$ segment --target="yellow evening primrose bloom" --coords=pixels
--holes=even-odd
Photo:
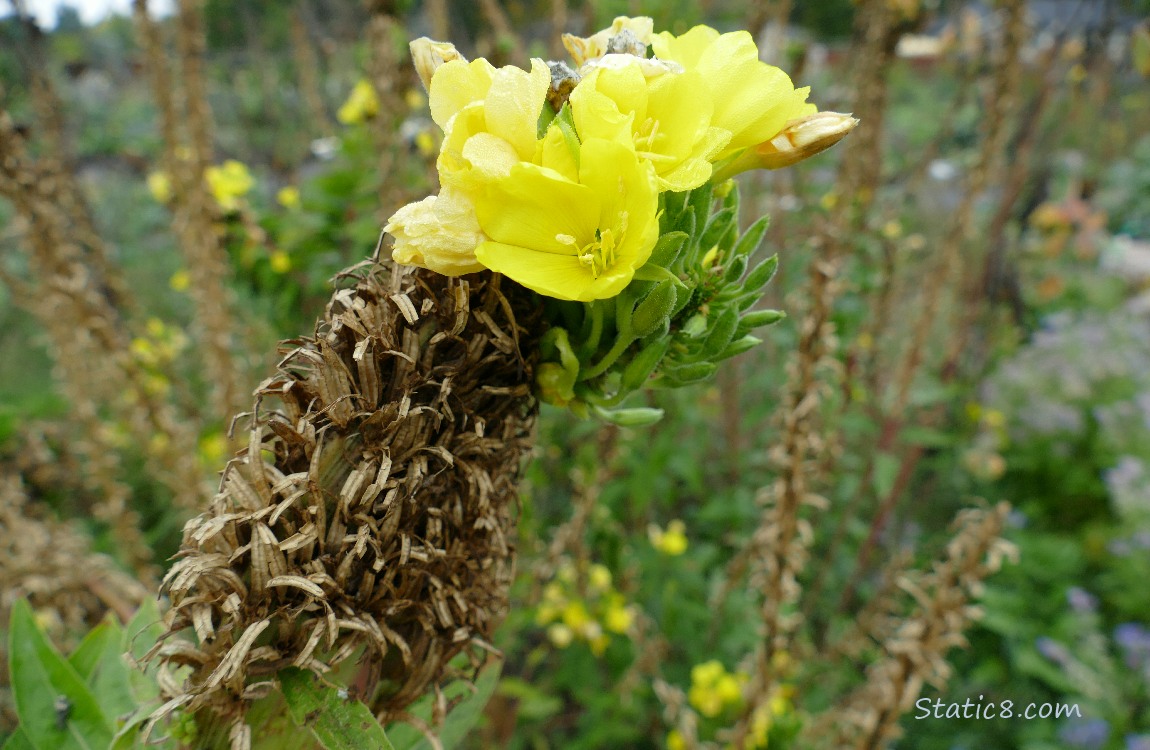
[[[695,72],[679,72],[666,68],[643,69],[640,58],[624,54],[607,54],[576,86],[570,97],[573,118],[580,138],[630,139],[639,157],[652,163],[658,177],[660,190],[686,191],[704,184],[711,176],[711,163],[731,139],[728,131],[711,125],[713,109],[703,77]]]
[[[704,80],[714,106],[711,124],[731,133],[731,139],[717,158],[734,155],[743,149],[768,141],[779,133],[789,121],[816,113],[816,106],[805,102],[810,88],[796,89],[785,72],[760,60],[757,47],[750,33],[741,31],[722,34],[710,27],[698,25],[679,37],[664,31],[651,37],[651,43],[657,58],[678,63],[686,70],[698,73]]]
[[[681,732],[677,729],[673,729],[667,734],[666,743],[667,750],[686,750],[686,742]]]
[[[420,266],[445,275],[454,276],[480,271],[484,266],[476,259],[476,247],[487,238],[481,230],[470,200],[446,186],[441,193],[404,206],[389,219],[383,230],[396,237],[392,253],[393,260],[400,264]]]
[[[270,266],[272,271],[278,274],[287,273],[292,267],[292,262],[290,256],[285,252],[281,250],[276,250],[271,253],[269,257]]]
[[[236,160],[226,160],[223,165],[208,166],[204,172],[210,192],[220,207],[227,211],[235,210],[239,205],[239,199],[248,193],[254,186],[255,182],[246,165]]]
[[[633,150],[619,143],[600,139],[586,139],[579,150],[578,175],[565,174],[549,166],[545,150],[543,165],[520,163],[512,167],[508,176],[494,181],[474,202],[480,226],[490,239],[476,248],[476,258],[485,266],[541,294],[565,300],[584,301],[613,297],[623,291],[637,269],[646,263],[658,237],[658,189],[652,165],[640,161]]]
[[[355,84],[348,98],[341,106],[337,112],[337,119],[344,124],[356,124],[361,123],[376,116],[379,110],[379,102],[374,88],[368,80],[360,79]]]
[[[437,69],[432,78],[429,99],[432,117],[443,130],[445,135],[437,165],[442,185],[460,188],[469,193],[481,192],[487,182],[507,175],[516,163],[533,161],[537,151],[538,121],[550,83],[550,72],[543,60],[533,59],[530,73],[510,65],[496,69],[482,58],[469,63],[458,60],[447,62]]]
[[[277,191],[277,202],[282,206],[290,210],[298,208],[301,203],[301,197],[298,187],[292,186],[286,186]]]
[[[676,519],[670,522],[666,530],[661,529],[653,524],[648,530],[648,536],[653,546],[662,553],[671,556],[677,556],[683,554],[688,546],[688,540],[685,531],[686,527],[683,521]]]
[[[166,203],[172,198],[172,187],[171,180],[166,172],[162,171],[158,171],[149,174],[147,177],[147,186],[153,198],[160,203]]]
[[[169,280],[169,286],[173,291],[180,292],[186,291],[190,288],[191,280],[189,271],[181,269],[172,274]]]
[[[619,634],[626,634],[631,627],[635,618],[635,613],[633,608],[624,605],[620,602],[612,601],[606,610],[603,617],[604,621],[604,626],[608,631]]]

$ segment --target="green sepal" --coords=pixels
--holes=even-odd
[[[580,141],[574,123],[572,110],[569,104],[565,104],[552,121],[551,125],[559,127],[564,137],[566,143],[574,159],[576,166],[580,164]]]
[[[635,271],[633,280],[658,282],[669,281],[673,282],[678,286],[686,288],[686,284],[676,275],[666,268],[649,262]]]

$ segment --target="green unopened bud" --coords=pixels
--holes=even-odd
[[[769,309],[752,311],[744,314],[740,320],[739,329],[747,331],[760,327],[774,324],[786,317],[785,312],[778,310]]]
[[[631,332],[637,338],[642,338],[658,328],[669,317],[676,302],[675,284],[670,281],[663,281],[652,290],[635,309],[631,319]]]
[[[601,418],[616,425],[629,427],[650,425],[660,420],[664,414],[663,409],[645,407],[609,410],[595,407],[595,413]]]
[[[702,351],[702,356],[708,359],[720,353],[731,341],[738,326],[739,316],[737,309],[733,308],[728,308],[721,313],[705,339]]]
[[[777,269],[778,263],[778,257],[775,255],[768,258],[751,270],[743,284],[743,289],[744,293],[752,293],[757,292],[767,285]]]
[[[716,362],[736,356],[749,350],[763,341],[752,335],[746,335],[733,341],[720,353],[715,358]]]
[[[629,362],[624,370],[621,381],[621,391],[629,392],[643,387],[668,350],[670,343],[670,339],[665,337],[652,343],[645,348]]]

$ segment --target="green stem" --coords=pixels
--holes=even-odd
[[[598,363],[585,370],[581,371],[578,379],[580,382],[589,380],[602,374],[612,365],[631,343],[634,339],[630,336],[624,335],[621,332],[614,345],[604,356]]]

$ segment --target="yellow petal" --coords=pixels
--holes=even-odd
[[[446,188],[439,196],[430,196],[419,202],[406,205],[390,218],[384,230],[396,237],[392,257],[398,263],[423,267],[447,275],[459,275],[482,270],[483,266],[476,258],[475,249],[485,238],[475,217],[473,208],[466,198]]]
[[[572,243],[581,246],[593,240],[600,213],[600,201],[591,188],[564,179],[559,173],[531,164],[519,164],[512,171],[510,176],[495,183],[484,194],[475,197],[476,212],[481,227],[492,240],[548,253],[572,255]]]
[[[595,280],[575,255],[563,255],[532,250],[522,247],[488,241],[482,244],[476,249],[476,256],[486,267],[506,275],[517,282],[543,295],[565,300],[586,301],[617,296],[633,277],[633,270],[622,271],[610,270]]]
[[[435,70],[429,90],[429,104],[433,120],[446,132],[449,121],[461,110],[470,103],[484,99],[491,85],[495,69],[486,59],[480,58],[469,63],[462,60],[453,60],[445,63]]]
[[[513,66],[506,66],[495,71],[485,97],[486,129],[510,143],[524,160],[529,160],[534,154],[539,118],[551,80],[549,69],[545,62],[539,59],[532,59],[532,68],[530,74]]]

